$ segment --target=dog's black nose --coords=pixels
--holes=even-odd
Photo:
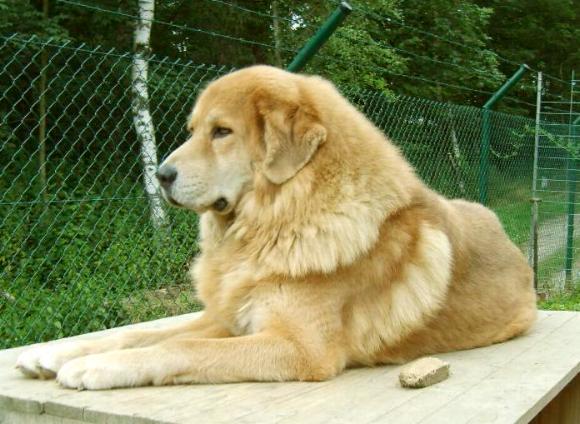
[[[168,165],[163,165],[156,171],[156,176],[160,183],[163,188],[168,189],[171,185],[176,179],[178,174],[177,170],[174,166],[166,164]]]

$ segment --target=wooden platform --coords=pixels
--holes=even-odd
[[[438,356],[450,362],[452,375],[447,381],[425,389],[402,389],[398,382],[398,366],[351,370],[332,381],[321,383],[257,383],[126,389],[100,392],[77,392],[59,388],[54,381],[25,380],[13,367],[20,348],[0,352],[0,423],[132,423],[334,423],[499,423],[526,423],[533,419],[535,423],[580,423],[580,313],[564,312],[542,312],[534,330],[528,335],[500,345]],[[183,316],[138,325],[143,326],[159,326],[189,317]],[[95,337],[91,334],[80,337]],[[544,414],[536,417],[544,409]]]

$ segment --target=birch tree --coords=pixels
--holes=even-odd
[[[466,196],[466,186],[463,175],[467,164],[461,153],[460,146],[455,125],[455,119],[451,105],[448,109],[449,113],[449,118],[451,129],[451,133],[452,153],[449,154],[452,165],[456,173],[459,191],[462,197]]]
[[[168,220],[159,195],[159,185],[155,175],[158,164],[156,143],[152,118],[149,108],[148,77],[148,60],[150,52],[150,37],[152,22],[154,15],[155,0],[138,0],[139,13],[134,35],[134,52],[132,66],[132,107],[134,127],[141,147],[141,157],[143,165],[143,173],[145,190],[149,199],[151,220],[152,224],[156,227],[164,226]]]

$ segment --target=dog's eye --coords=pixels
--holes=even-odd
[[[222,127],[217,127],[213,129],[212,134],[212,139],[217,139],[222,138],[232,133],[232,130],[228,128]]]

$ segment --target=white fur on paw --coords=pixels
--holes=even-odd
[[[16,362],[16,368],[20,370],[26,377],[45,379],[50,379],[54,378],[61,367],[68,361],[80,355],[80,350],[72,343],[63,343],[51,345],[43,345],[29,349],[22,353],[18,358]]]
[[[66,388],[82,390],[100,390],[123,387],[129,387],[143,385],[147,383],[143,380],[144,375],[137,370],[134,363],[126,363],[114,352],[92,355],[79,358],[66,363],[60,370],[57,375],[57,382],[62,386]]]
[[[52,349],[46,345],[41,347],[33,348],[26,351],[19,356],[16,363],[16,368],[20,370],[25,375],[28,377],[45,379],[54,378],[57,370],[53,370],[48,363],[53,361],[44,360],[41,366],[41,359],[45,356],[50,356]]]

